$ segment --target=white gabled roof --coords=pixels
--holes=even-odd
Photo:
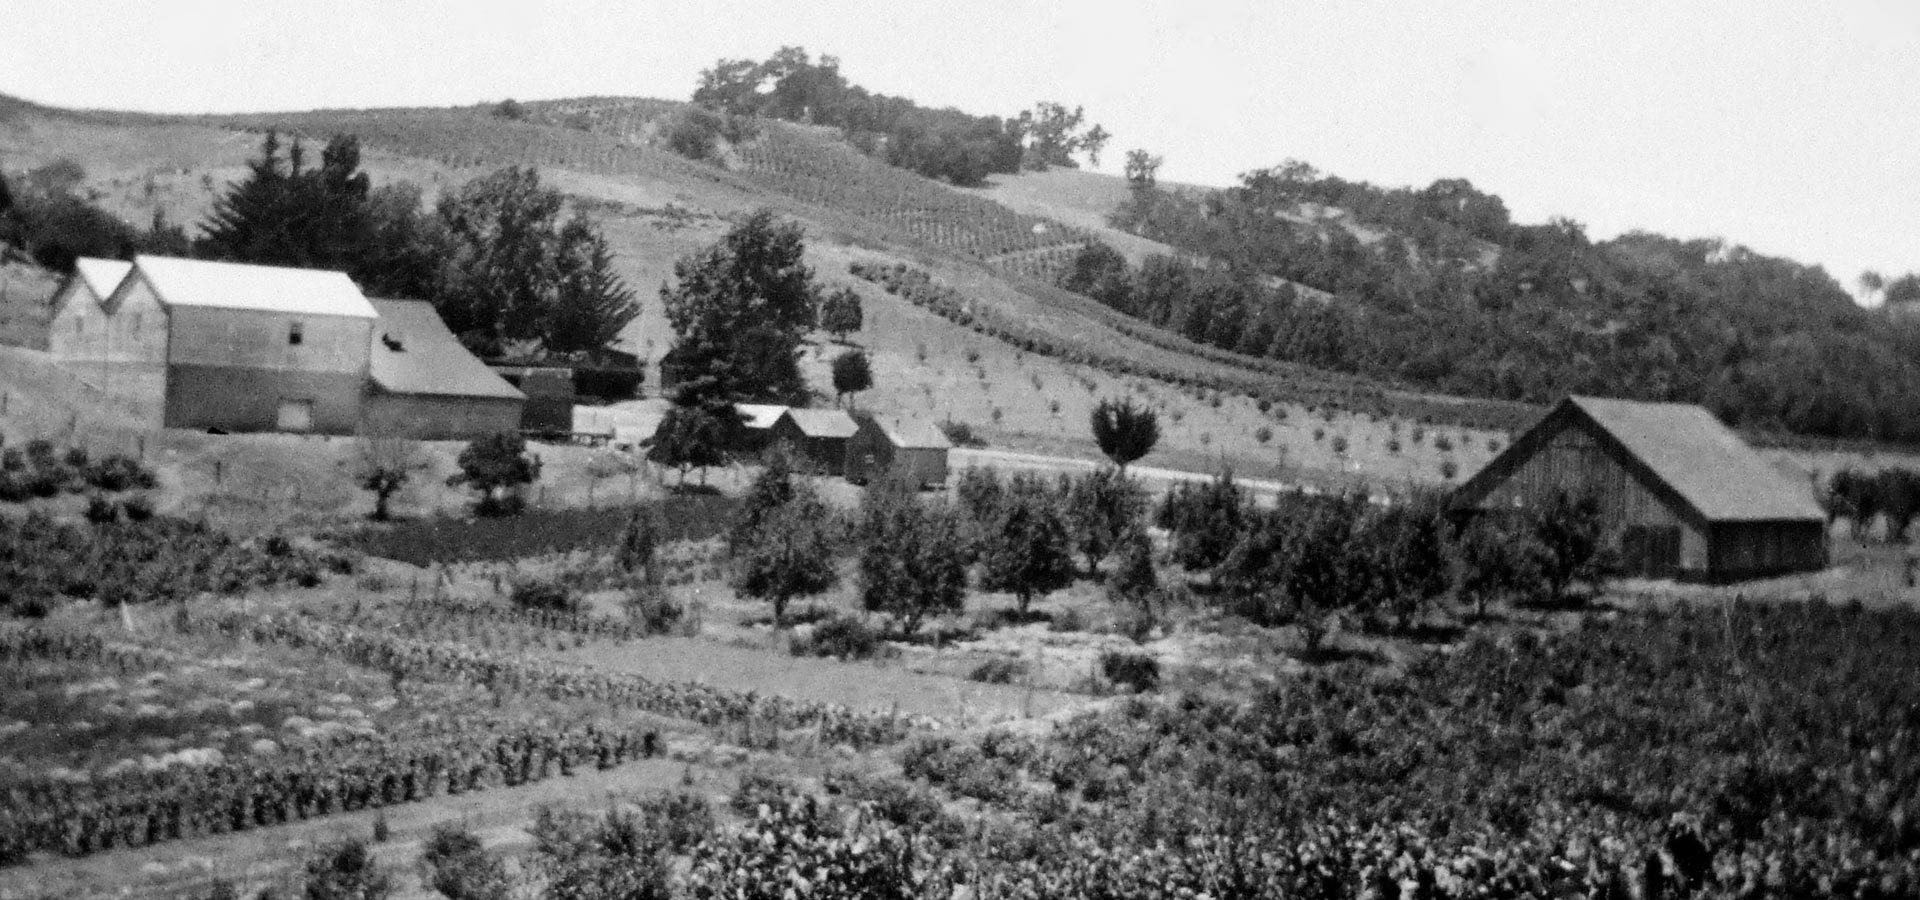
[[[750,429],[770,429],[788,408],[780,405],[763,404],[735,403],[733,408],[744,417],[743,426]]]
[[[110,297],[134,265],[126,261],[83,257],[75,260],[76,276],[93,294],[96,303],[103,303]]]
[[[134,269],[149,282],[164,305],[258,310],[283,313],[377,319],[378,312],[347,275],[341,272],[206,261],[142,255],[135,257]]]

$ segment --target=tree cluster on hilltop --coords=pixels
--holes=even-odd
[[[816,63],[802,47],[784,47],[767,60],[723,59],[703,72],[692,99],[695,104],[733,115],[757,116],[840,128],[854,146],[895,166],[963,186],[980,185],[989,174],[1077,165],[1075,157],[1084,156],[1095,165],[1110,135],[1101,126],[1086,124],[1084,110],[1046,101],[1012,118],[973,115],[951,108],[931,109],[904,98],[873,93],[849,82],[839,71],[839,59],[823,54]]]
[[[87,172],[77,162],[63,157],[23,173],[15,184],[0,176],[0,246],[10,246],[40,266],[62,274],[71,272],[78,257],[129,258],[136,253],[183,253],[188,241],[183,229],[157,213],[145,231],[95,205],[94,195],[82,193]]]
[[[1183,251],[1130,266],[1111,248],[1095,243],[1084,250],[1061,279],[1064,287],[1213,346],[1451,393],[1539,403],[1573,392],[1704,404],[1733,425],[1821,436],[1920,441],[1920,325],[1890,323],[1862,308],[1823,270],[1713,240],[1681,240],[1639,231],[1596,243],[1569,219],[1527,226],[1513,223],[1501,199],[1454,178],[1421,189],[1385,189],[1322,175],[1302,163],[1243,175],[1241,186],[1206,194],[1161,190],[1143,166],[1113,224]],[[1332,295],[1331,300],[1296,288],[1300,284]]]

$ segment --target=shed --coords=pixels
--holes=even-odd
[[[922,487],[943,485],[947,478],[950,443],[939,429],[931,423],[919,420],[893,420],[884,422],[870,415],[857,418],[857,431],[848,441],[845,476],[851,481],[864,484],[874,480],[896,478]]]
[[[466,440],[493,433],[519,430],[526,396],[470,353],[447,327],[429,302],[372,299],[378,315],[370,359],[371,386],[363,409],[362,433],[428,440]]]
[[[844,474],[848,442],[858,431],[858,423],[846,412],[836,409],[811,409],[787,408],[772,427],[771,440],[776,444],[787,444],[795,449],[797,467],[813,474]]]
[[[529,366],[495,366],[491,369],[526,397],[519,426],[520,430],[549,434],[568,434],[572,433],[576,395],[571,371],[565,368]]]
[[[732,406],[741,419],[729,442],[731,449],[746,452],[757,452],[771,445],[774,425],[788,407],[772,404],[737,403]]]
[[[1488,513],[1536,508],[1560,490],[1597,498],[1621,567],[1628,574],[1721,582],[1823,568],[1829,563],[1825,515],[1809,489],[1777,471],[1707,410],[1692,404],[1656,403],[1575,396],[1564,399],[1454,493],[1453,508]]]

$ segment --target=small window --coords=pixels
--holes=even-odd
[[[84,332],[85,320],[84,318],[76,316],[74,323],[74,333],[79,334]]]
[[[140,330],[142,326],[142,319],[140,313],[137,312],[129,314],[129,326],[131,330],[136,331]]]
[[[303,342],[303,327],[301,322],[295,321],[290,324],[288,335],[288,345],[301,345]]]

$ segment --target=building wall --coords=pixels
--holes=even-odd
[[[159,410],[165,393],[165,363],[169,338],[168,314],[149,291],[129,291],[110,313],[99,309],[90,290],[76,277],[56,296],[56,313],[49,331],[49,350],[56,363],[84,381],[115,395],[137,401],[144,409]]]
[[[352,373],[364,379],[369,370],[373,320],[339,316],[313,316],[253,310],[176,306],[171,309],[172,328],[167,360],[173,366],[219,366],[291,372]],[[296,323],[300,329],[300,343],[292,343],[289,336]]]
[[[1713,526],[1711,563],[1706,574],[1711,579],[1721,581],[1824,568],[1828,563],[1828,540],[1824,522],[1763,522],[1717,523]]]
[[[168,366],[164,420],[165,427],[200,429],[218,428],[230,432],[278,431],[282,403],[303,401],[311,404],[311,433],[349,435],[357,432],[367,380],[366,372],[334,372],[176,364]]]
[[[841,475],[845,472],[849,438],[808,437],[791,419],[781,418],[772,429],[771,445],[789,444],[794,448],[799,458],[795,463],[813,474]]]
[[[1678,568],[1682,571],[1705,572],[1710,566],[1708,535],[1678,514],[1600,445],[1597,439],[1585,430],[1563,420],[1547,441],[1490,491],[1479,507],[1489,510],[1520,510],[1534,508],[1549,501],[1556,491],[1567,491],[1577,495],[1590,493],[1600,501],[1604,521],[1619,539],[1631,527],[1653,533],[1678,534]]]
[[[361,434],[403,437],[419,440],[469,440],[489,434],[517,431],[521,427],[522,401],[509,398],[443,397],[375,392],[364,398]]]
[[[881,430],[869,421],[862,421],[855,435],[848,439],[846,455],[846,477],[850,480],[868,482],[882,478],[892,467],[896,449]]]

